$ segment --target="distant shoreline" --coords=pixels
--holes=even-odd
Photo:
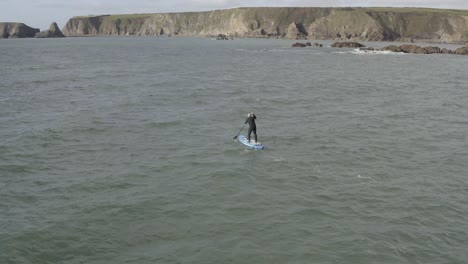
[[[164,36],[144,35],[140,36],[136,35],[130,35],[126,36],[118,35],[86,35],[84,36],[68,36],[67,38],[71,39],[88,38],[163,38],[167,39],[174,38],[188,38],[207,39],[214,38],[209,36],[170,36],[172,37]],[[386,44],[392,45],[394,43],[404,43],[416,45],[417,44],[424,46],[437,45],[447,45],[458,46],[463,47],[468,45],[468,43],[462,42],[443,42],[419,40],[412,42],[413,43],[398,40],[392,41],[369,41],[365,40],[364,42],[370,42]],[[240,39],[263,40],[269,40],[276,41],[274,40],[286,41],[290,41],[291,44],[298,41],[331,42],[336,42],[332,39],[303,39],[299,40],[295,39],[279,38],[272,38],[250,37],[237,37],[232,40]],[[34,39],[34,37],[29,37],[27,38],[3,38],[3,40],[15,40],[30,39]],[[2,39],[0,37],[0,42]]]
[[[132,14],[92,16],[81,16],[71,18],[63,28],[64,34],[68,36],[104,35],[105,36],[138,35],[207,36],[224,35],[228,37],[304,39],[319,40],[352,41],[391,41],[414,42],[455,43],[468,43],[468,10],[456,10],[417,8],[320,8],[298,7],[267,7],[263,8],[239,8],[200,12],[163,13],[157,14]]]
[[[274,38],[298,40],[364,41],[372,41],[447,44],[468,45],[468,10],[439,9],[427,8],[389,8],[373,7],[369,8],[355,7],[332,8],[320,7],[242,7],[230,9],[196,12],[141,14],[131,14],[76,16],[68,20],[62,30],[65,36],[70,37],[131,36],[154,36],[211,37],[223,35],[229,38]],[[0,23],[0,37],[31,37],[30,35],[20,34],[8,27],[2,26],[9,23]]]

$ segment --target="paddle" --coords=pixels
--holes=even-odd
[[[245,123],[244,125],[239,132],[233,139],[234,141],[236,139],[244,128],[245,127]]]

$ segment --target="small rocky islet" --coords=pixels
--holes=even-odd
[[[61,38],[65,37],[65,36],[59,28],[56,22],[53,22],[50,26],[48,30],[42,31],[38,33],[36,33],[35,38]]]
[[[66,37],[62,32],[55,21],[50,26],[48,30],[42,31],[39,29],[30,27],[23,23],[0,23],[0,38],[61,38]]]
[[[309,46],[318,47],[323,47],[323,44],[318,43],[314,43],[313,46],[311,42],[302,43],[298,42],[295,43],[291,46],[294,47],[311,47]]]

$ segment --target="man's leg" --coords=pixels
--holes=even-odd
[[[257,140],[256,126],[255,128],[253,128],[254,137],[255,139],[255,143],[259,142]],[[249,137],[250,139],[250,136]]]

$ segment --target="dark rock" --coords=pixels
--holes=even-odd
[[[365,45],[355,42],[335,42],[335,43],[331,45],[331,47],[342,48],[356,48],[365,47]]]
[[[417,49],[415,48],[420,48],[420,47],[415,45],[411,45],[407,44],[408,45],[403,45],[399,46],[399,47],[401,51],[401,52],[408,53],[415,53],[413,52]]]
[[[449,50],[445,48],[444,47],[441,51],[442,54],[453,54],[453,51],[451,50]]]
[[[415,54],[451,54],[468,55],[468,46],[460,48],[455,51],[450,50],[445,48],[441,49],[442,48],[431,46],[433,47],[422,47],[410,44],[406,44],[408,45],[402,45],[398,47],[398,46],[393,45],[385,47],[381,50],[387,51],[398,52],[410,53]]]
[[[294,22],[290,24],[286,30],[286,36],[289,38],[293,38],[297,40],[304,39],[306,39],[308,34],[303,24],[301,23],[296,23]]]
[[[49,30],[48,30],[40,32],[35,35],[36,38],[61,38],[65,37],[65,36],[59,28],[56,22],[54,22],[50,25]]]
[[[387,46],[382,49],[384,51],[398,52],[402,52],[401,48],[395,45],[389,45],[391,46]]]
[[[427,52],[427,54],[436,54],[441,53],[441,49],[438,47],[424,47],[424,48]]]
[[[229,40],[229,39],[228,35],[224,34],[219,34],[216,36],[216,40]]]
[[[318,43],[314,43],[314,45],[312,46],[317,47],[323,47],[323,44]]]
[[[464,46],[466,47],[458,48],[455,52],[455,54],[462,55],[468,55],[468,46]]]
[[[359,48],[360,51],[374,51],[376,50],[372,47],[369,47],[365,48]]]
[[[306,44],[297,42],[298,43],[295,43],[291,46],[294,47],[307,47],[307,45]]]
[[[429,53],[426,49],[416,45],[412,45],[406,44],[408,45],[402,45],[398,48],[400,48],[402,52],[406,53],[423,54],[429,54]]]
[[[306,44],[304,45],[308,46],[312,46],[311,42],[306,42]]]
[[[425,48],[419,47],[415,49],[414,52],[416,54],[429,54],[429,53]]]

